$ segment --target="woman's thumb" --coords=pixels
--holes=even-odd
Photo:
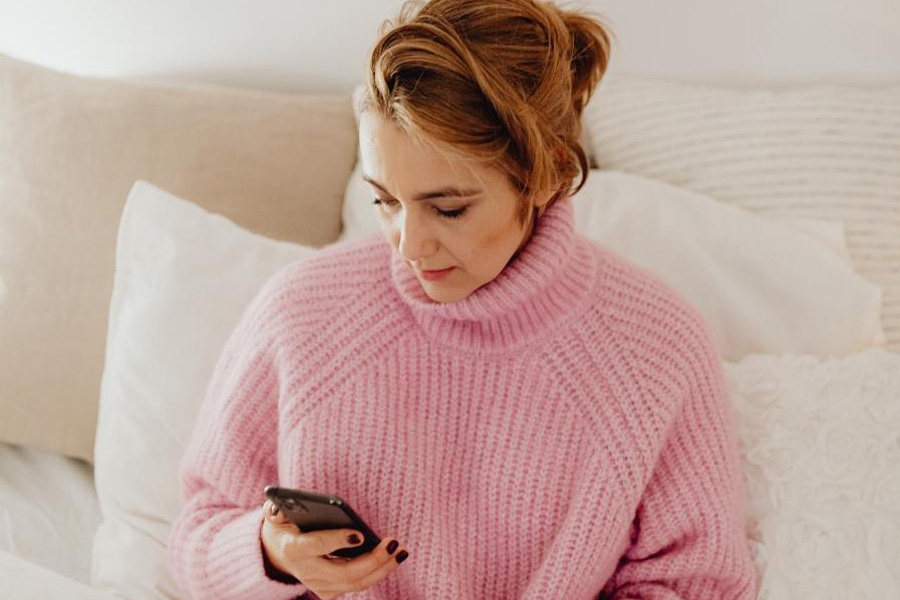
[[[267,503],[265,509],[266,518],[270,520],[272,523],[279,524],[283,523],[287,521],[287,519],[277,505],[270,500],[266,500]]]

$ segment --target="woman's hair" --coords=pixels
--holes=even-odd
[[[607,68],[610,51],[610,32],[597,18],[575,10],[564,10],[548,1],[528,0],[406,0],[395,22],[386,19],[379,31],[380,38],[370,53],[367,84],[359,107],[360,112],[372,109],[409,135],[444,152],[480,161],[503,170],[519,193],[518,219],[526,223],[535,193],[556,192],[547,207],[564,194],[574,194],[585,184],[590,165],[581,144],[581,113]],[[569,188],[580,171],[582,179],[574,189]]]

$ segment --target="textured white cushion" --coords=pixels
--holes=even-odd
[[[658,80],[633,76],[622,76],[603,81],[585,110],[585,119],[598,168],[623,171],[671,183],[762,215],[844,220],[848,247],[856,271],[883,288],[882,324],[889,349],[900,352],[900,85],[874,86],[805,85],[776,89],[734,88]]]
[[[167,570],[166,543],[170,527],[180,508],[180,484],[176,471],[210,376],[224,344],[247,304],[265,281],[281,267],[314,253],[314,248],[270,239],[240,228],[231,221],[140,180],[130,190],[118,230],[114,285],[112,297],[95,450],[95,482],[103,518],[94,539],[91,584],[117,592],[130,600],[177,598],[176,589]]]
[[[840,223],[800,219],[770,219],[666,183],[621,172],[591,169],[586,184],[574,198],[577,230],[661,278],[698,308],[710,325],[723,358],[733,360],[750,353],[803,353],[821,356],[843,356],[885,341],[879,320],[881,289],[854,271],[847,261]],[[358,163],[348,184],[344,210],[349,225],[340,236],[341,240],[379,230],[368,186],[361,179]]]
[[[883,348],[872,348],[845,358],[824,359],[802,355],[749,355],[737,363],[723,363],[738,421],[748,502],[747,530],[760,579],[760,600],[820,600],[826,598],[864,600],[900,599],[900,383],[900,356]]]

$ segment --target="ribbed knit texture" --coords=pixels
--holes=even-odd
[[[397,570],[354,598],[451,600],[536,599],[750,600],[757,596],[756,572],[745,535],[745,500],[736,425],[716,348],[701,314],[650,273],[575,233],[571,200],[566,198],[547,209],[528,242],[496,278],[457,303],[437,303],[428,298],[412,271],[380,234],[330,245],[276,273],[254,298],[227,343],[216,367],[180,468],[185,504],[169,539],[172,575],[193,600],[288,600],[309,591],[304,585],[277,582],[264,575],[260,543],[264,485],[273,484],[335,494],[350,503],[381,537],[396,537],[411,555]]]

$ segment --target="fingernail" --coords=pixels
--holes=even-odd
[[[386,550],[389,554],[393,554],[393,553],[397,548],[399,544],[399,542],[395,539],[390,541],[388,545],[386,546]]]
[[[358,544],[360,541],[360,537],[355,533],[348,535],[348,542],[352,544]]]
[[[272,505],[271,503],[269,510],[270,514],[274,517],[278,514],[279,510],[278,506],[273,503]]]
[[[395,558],[397,563],[401,563],[408,557],[408,553],[406,550],[402,550]]]

